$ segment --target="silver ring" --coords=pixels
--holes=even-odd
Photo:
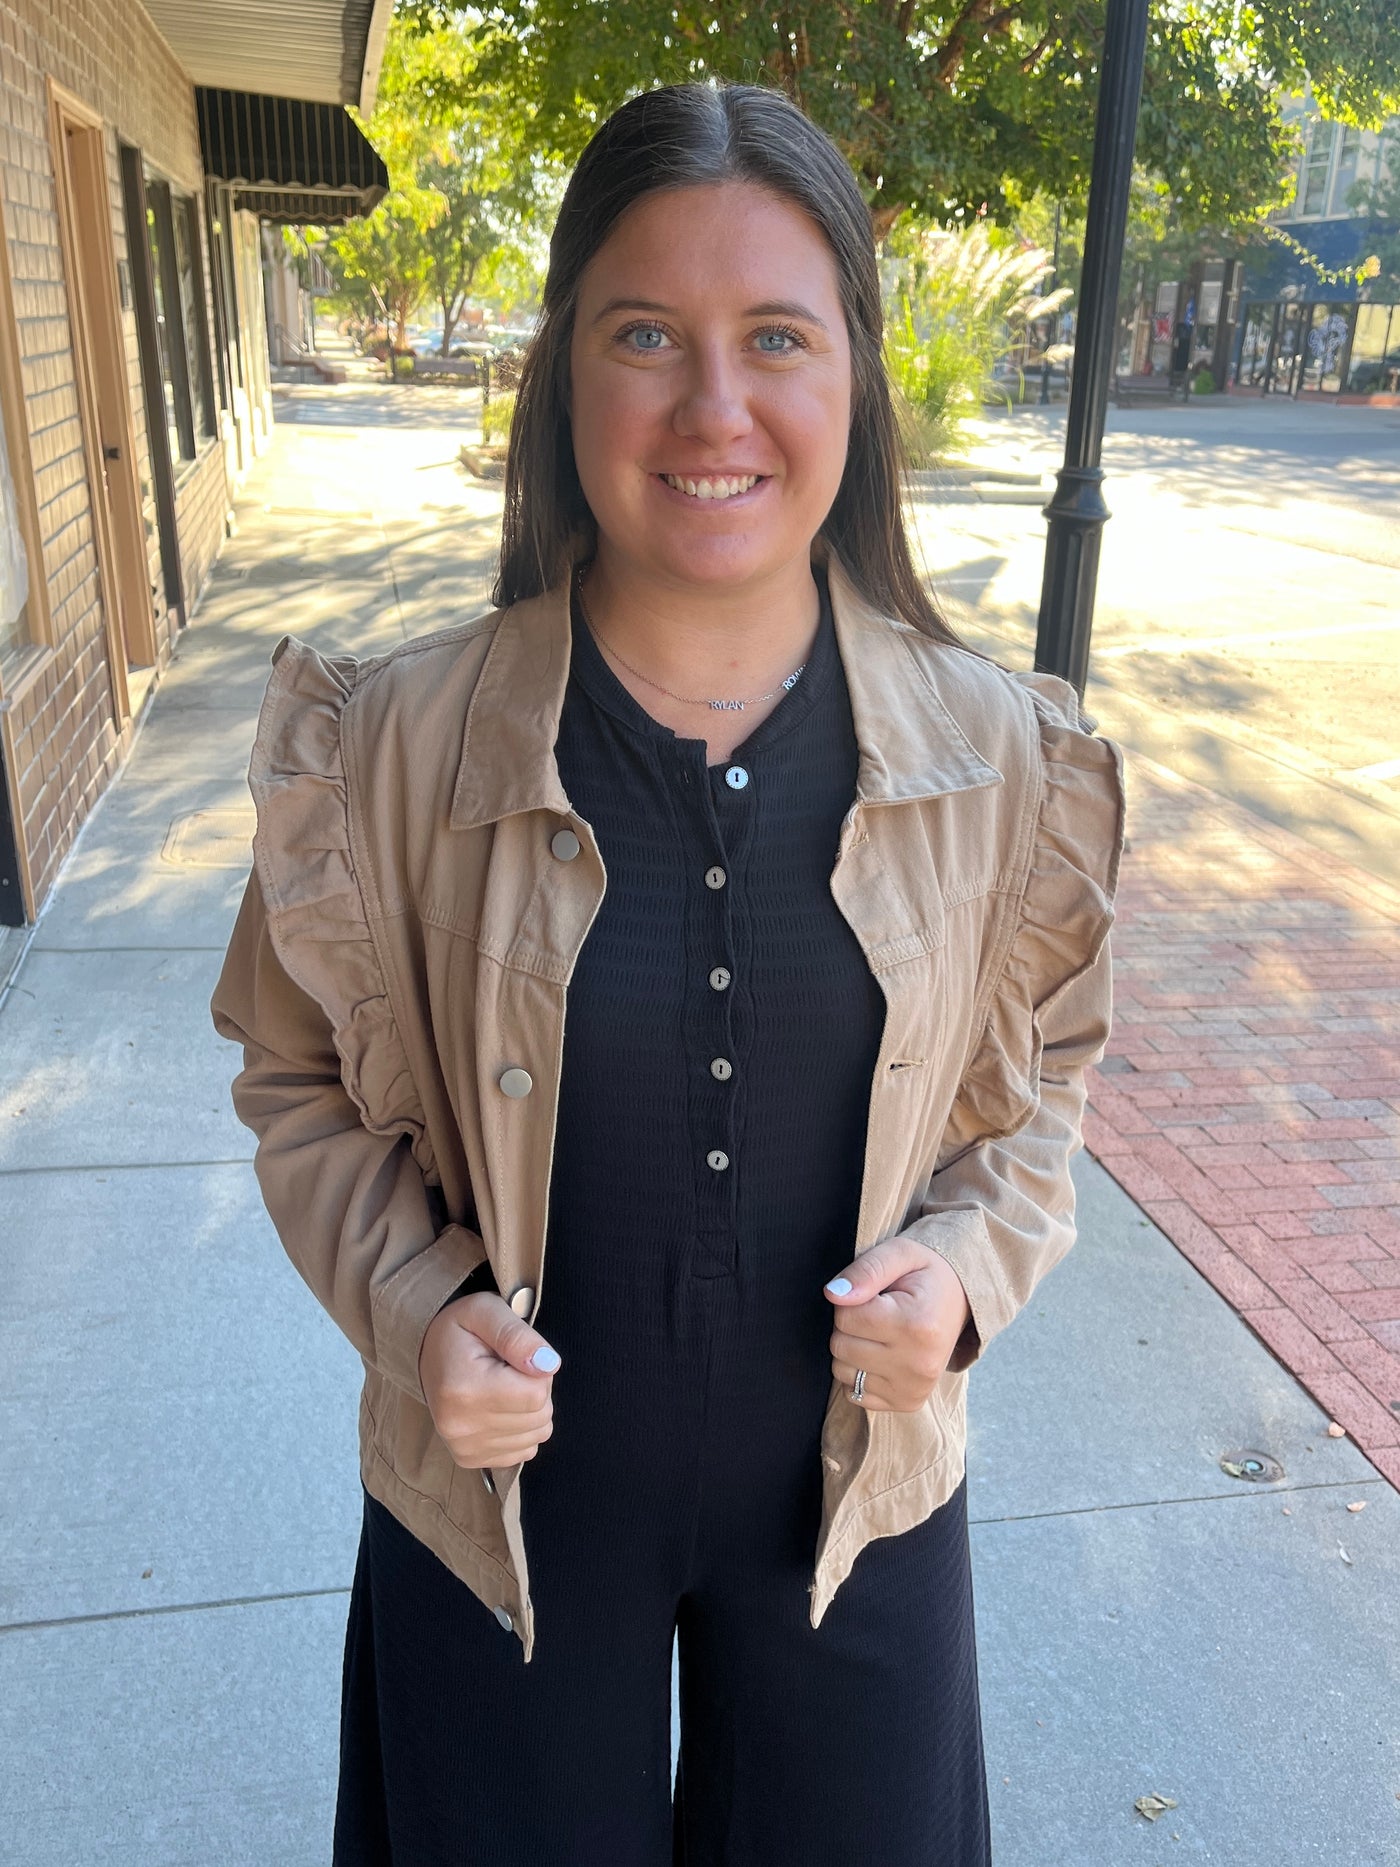
[[[862,1400],[866,1378],[866,1370],[858,1369],[855,1374],[851,1394],[852,1400],[858,1402]]]

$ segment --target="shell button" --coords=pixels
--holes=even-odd
[[[717,966],[710,971],[708,978],[710,986],[716,991],[722,991],[728,988],[731,981],[731,972],[723,966]]]
[[[727,878],[726,873],[722,867],[714,866],[706,870],[704,879],[708,888],[717,891],[725,886]]]
[[[716,1149],[709,1152],[706,1157],[708,1165],[717,1172],[725,1171],[730,1164],[728,1155],[721,1150]]]
[[[564,827],[553,834],[551,841],[551,851],[555,858],[564,862],[572,861],[580,853],[581,845],[578,837],[574,831]]]
[[[494,1608],[493,1612],[500,1626],[507,1631],[513,1631],[513,1622],[510,1613],[504,1606],[499,1605]]]
[[[498,1080],[498,1085],[504,1095],[513,1099],[520,1099],[529,1095],[533,1087],[533,1079],[529,1072],[520,1066],[506,1068]]]
[[[509,1300],[509,1306],[515,1315],[524,1319],[528,1319],[534,1307],[536,1293],[533,1287],[523,1284],[515,1290]]]
[[[746,769],[741,766],[735,765],[728,768],[725,773],[725,781],[730,788],[737,791],[746,787],[749,781],[749,775]]]
[[[720,1081],[728,1081],[733,1075],[733,1065],[727,1058],[717,1057],[711,1061],[709,1068],[713,1077]]]

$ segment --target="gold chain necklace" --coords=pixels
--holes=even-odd
[[[654,681],[623,658],[601,635],[592,622],[583,598],[582,579],[576,581],[578,598],[585,622],[594,638],[605,651],[625,669],[654,690],[688,705],[704,706],[717,711],[740,712],[751,706],[756,706],[792,688],[800,678],[807,664],[803,664],[782,680],[778,687],[764,694],[742,699],[692,698],[677,694]]]

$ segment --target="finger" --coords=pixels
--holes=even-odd
[[[472,1388],[473,1404],[488,1417],[496,1416],[513,1421],[518,1431],[522,1421],[538,1413],[548,1414],[552,1408],[552,1383],[547,1379],[523,1374],[513,1367],[493,1359],[478,1369]]]
[[[881,1293],[854,1307],[843,1307],[835,1312],[833,1320],[836,1329],[855,1340],[886,1346],[894,1345],[907,1325],[905,1315],[888,1294]]]
[[[552,1426],[547,1425],[543,1430],[529,1435],[513,1435],[489,1441],[490,1455],[488,1462],[495,1465],[507,1464],[526,1455],[552,1436]]]
[[[882,1376],[887,1388],[886,1397],[897,1400],[915,1390],[929,1391],[945,1371],[952,1345],[946,1334],[934,1328],[908,1328],[896,1343],[888,1345],[846,1333],[844,1326],[849,1319],[842,1315],[843,1329],[833,1331],[829,1344],[831,1356],[850,1365],[864,1366],[869,1374]]]
[[[472,1468],[487,1468],[509,1464],[523,1457],[528,1451],[549,1439],[553,1432],[552,1420],[538,1423],[530,1430],[523,1432],[516,1428],[500,1428],[490,1421],[478,1421],[446,1437],[449,1449],[457,1463]]]
[[[539,1332],[515,1315],[503,1298],[487,1291],[477,1294],[454,1315],[463,1331],[486,1345],[498,1358],[529,1377],[556,1373],[562,1363],[558,1353]]]
[[[844,1308],[866,1302],[910,1271],[927,1267],[930,1253],[915,1240],[897,1235],[872,1246],[852,1260],[839,1275],[823,1286],[829,1300]]]
[[[898,1367],[900,1358],[896,1349],[868,1338],[862,1338],[841,1330],[835,1330],[829,1340],[829,1353],[834,1361],[839,1360],[849,1365],[865,1367],[868,1374],[890,1374]]]
[[[883,1382],[866,1368],[866,1379],[861,1397],[854,1404],[871,1406],[872,1410],[891,1410],[886,1395]],[[858,1366],[842,1361],[832,1361],[833,1374],[846,1390],[848,1398],[853,1398],[852,1391]]]

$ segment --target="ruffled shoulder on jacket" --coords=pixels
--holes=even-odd
[[[1012,1133],[1029,1119],[1038,1105],[1043,1022],[1058,998],[1098,960],[1112,924],[1124,834],[1125,805],[1121,754],[1114,743],[1096,736],[1072,685],[1046,673],[1019,673],[1008,676],[1031,702],[1038,756],[1033,811],[1028,812],[1029,861],[983,1029],[960,1091],[955,1127],[981,1138]]]
[[[327,657],[289,635],[276,647],[248,773],[258,821],[252,848],[271,938],[283,970],[326,1014],[340,1059],[343,1084],[372,1133],[409,1135],[421,1164],[426,1167],[425,1117],[390,1003],[356,865],[342,739],[343,717],[360,675],[361,664],[351,657]]]

